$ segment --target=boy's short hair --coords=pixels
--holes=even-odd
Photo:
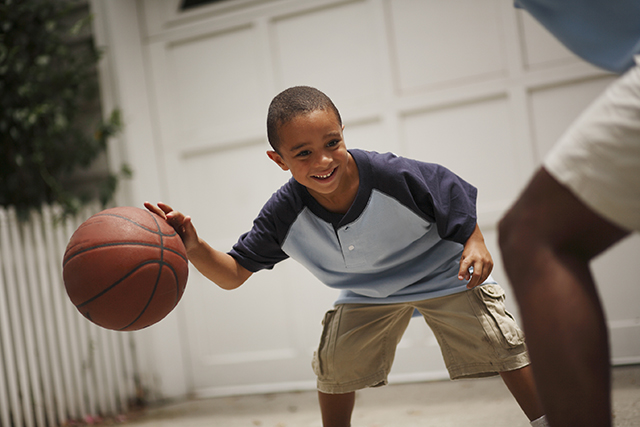
[[[269,106],[267,118],[267,134],[270,145],[277,153],[280,143],[277,129],[299,115],[307,114],[317,110],[332,111],[334,112],[341,126],[342,124],[341,117],[338,110],[329,97],[317,89],[306,86],[295,86],[283,91],[274,98]]]

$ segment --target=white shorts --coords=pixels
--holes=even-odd
[[[610,85],[604,93],[590,105],[565,133],[544,161],[544,167],[554,178],[567,187],[584,203],[600,215],[624,229],[640,231],[640,66],[636,65]],[[636,63],[640,65],[640,55],[636,59]]]

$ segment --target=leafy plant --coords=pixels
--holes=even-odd
[[[113,198],[119,178],[130,175],[128,167],[124,166],[119,174],[110,173],[106,167],[105,153],[108,138],[117,133],[121,126],[119,112],[114,110],[107,121],[101,120],[96,68],[100,56],[92,41],[90,30],[90,16],[85,5],[76,1],[26,0],[0,0],[0,206],[14,205],[20,214],[44,204],[58,203],[68,213],[74,213],[85,203],[98,198],[104,206]],[[102,159],[102,170],[91,177],[92,185],[78,185],[78,172],[96,169],[96,161]]]

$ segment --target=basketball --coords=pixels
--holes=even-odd
[[[92,322],[104,328],[121,331],[138,330],[157,323],[173,310],[183,296],[188,276],[188,264],[185,247],[180,237],[164,219],[142,208],[130,207],[117,207],[104,210],[92,216],[79,226],[70,239],[63,258],[63,278],[67,294],[79,312]]]

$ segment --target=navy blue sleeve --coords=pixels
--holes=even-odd
[[[422,167],[424,179],[429,190],[418,203],[421,208],[428,211],[431,202],[433,212],[440,237],[460,243],[464,245],[475,229],[477,221],[476,207],[477,189],[442,165],[428,164]]]
[[[376,186],[386,193],[396,198],[402,203],[435,224],[441,238],[464,244],[475,229],[477,219],[476,212],[477,189],[457,175],[445,167],[437,164],[424,162],[397,156],[389,153],[377,155],[377,160],[372,162]]]
[[[300,208],[300,200],[292,195],[294,184],[290,181],[270,197],[254,221],[251,230],[241,236],[233,247],[228,253],[243,267],[252,272],[256,272],[263,269],[272,269],[275,264],[288,258],[287,254],[282,251],[281,245]]]

